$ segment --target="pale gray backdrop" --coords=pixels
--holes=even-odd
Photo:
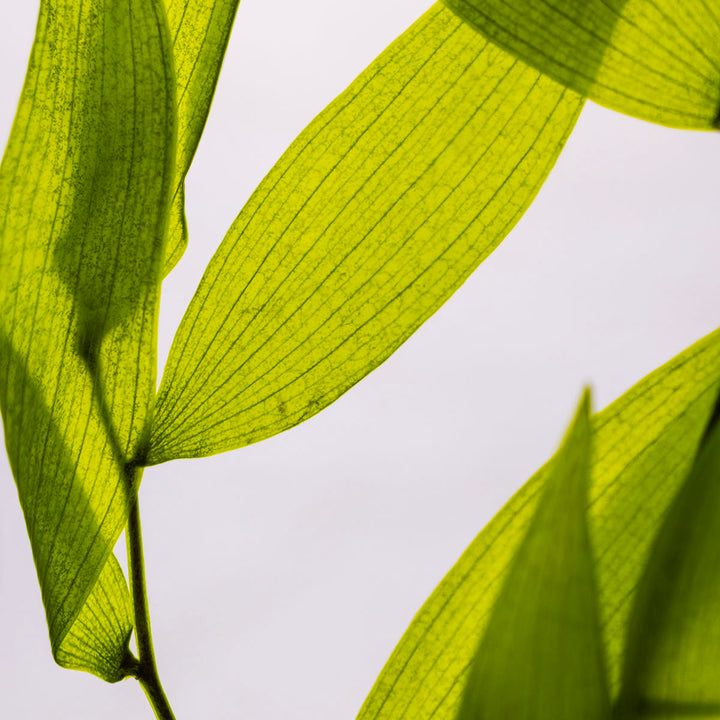
[[[720,323],[720,252],[717,189],[720,143],[717,135],[672,131],[614,114],[589,104],[549,181],[516,230],[450,301],[395,356],[326,411],[296,429],[258,445],[207,460],[174,462],[147,472],[141,494],[152,613],[159,667],[179,720],[351,720],[413,614],[477,532],[557,446],[584,383],[592,382],[598,408]],[[303,126],[430,4],[425,0],[367,0],[357,3],[322,0],[243,0],[210,121],[187,187],[191,247],[164,287],[159,358],[164,361],[174,330],[212,252],[253,188]],[[135,681],[109,686],[89,675],[59,669],[53,664],[28,541],[5,456],[0,463],[0,718],[91,720],[153,717]],[[0,13],[0,136],[7,138],[32,36],[37,4],[3,1]]]

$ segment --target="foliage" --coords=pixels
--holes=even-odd
[[[716,123],[720,104],[720,46],[717,31],[720,18],[718,5],[712,0],[689,0],[680,4],[669,0],[564,0],[554,3],[535,3],[530,0],[489,0],[446,0],[446,4],[480,32],[535,67],[580,93],[612,109],[673,127],[710,130]]]
[[[542,717],[572,720],[578,717],[601,720],[609,716],[610,706],[599,617],[593,555],[590,543],[586,511],[591,452],[590,395],[586,392],[568,434],[549,471],[536,511],[511,563],[469,672],[467,687],[458,715],[459,720],[489,717],[527,719]]]
[[[183,186],[206,120],[237,5],[236,0],[130,0],[43,0],[26,81],[0,172],[0,395],[6,444],[35,559],[55,661],[65,667],[89,671],[110,682],[137,676],[158,717],[173,717],[155,669],[145,589],[137,493],[144,467],[183,457],[201,457],[261,441],[316,414],[383,362],[444,302],[507,235],[534,198],[561,151],[587,95],[617,110],[676,127],[712,129],[720,107],[720,10],[714,0],[676,4],[636,0],[545,5],[450,0],[434,6],[400,37],[299,135],[246,203],[212,259],[179,328],[155,397],[157,319],[162,278],[177,264],[187,243]],[[471,545],[413,621],[361,709],[360,718],[576,717],[631,716],[643,704],[695,713],[716,710],[714,650],[704,648],[716,611],[712,534],[718,434],[710,420],[718,392],[718,345],[713,333],[652,374],[590,422],[586,396],[560,453],[525,485]],[[111,550],[127,527],[130,588]],[[138,656],[128,645],[135,628]]]
[[[645,566],[652,537],[690,467],[720,388],[720,337],[716,331],[650,375],[593,418],[588,514],[597,576],[599,610],[611,691],[617,696],[627,624],[635,586]],[[555,472],[556,458],[538,471],[505,506],[471,544],[419,612],[384,669],[361,712],[360,718],[454,718],[463,686],[463,680],[512,560],[535,512],[543,486]],[[562,634],[566,626],[558,622],[557,633]],[[525,594],[523,600],[533,602],[534,598]]]

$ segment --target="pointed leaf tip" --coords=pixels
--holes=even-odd
[[[592,456],[589,513],[598,582],[600,613],[611,693],[617,695],[629,610],[655,533],[677,489],[686,477],[720,391],[720,330],[699,341],[634,386],[628,392],[592,418]],[[358,715],[358,720],[455,720],[467,674],[478,645],[478,637],[487,622],[512,560],[528,529],[555,461],[544,466],[517,492],[469,546],[417,614],[388,661]]]
[[[515,720],[606,720],[611,712],[605,671],[593,558],[587,527],[587,487],[589,478],[591,433],[589,416],[590,392],[585,390],[574,419],[558,452],[553,459],[542,496],[527,533],[513,560],[470,670],[457,720],[508,718]]]
[[[177,149],[172,208],[169,220],[168,235],[162,276],[167,275],[182,257],[188,242],[188,230],[185,215],[185,179],[195,155],[209,112],[240,0],[185,0],[180,2],[165,0],[170,35],[173,39],[173,52],[175,67],[178,124]]]

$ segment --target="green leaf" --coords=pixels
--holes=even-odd
[[[125,523],[126,462],[142,449],[155,386],[155,342],[163,250],[174,165],[175,95],[171,50],[164,9],[159,0],[43,0],[26,79],[0,174],[0,396],[7,448],[28,530],[42,592],[54,658],[63,666],[88,670],[111,682],[123,677],[122,659],[131,626],[127,586],[111,551]]]
[[[177,113],[178,130],[175,184],[163,275],[167,275],[180,259],[187,245],[188,235],[184,207],[184,183],[202,134],[206,122],[238,6],[240,0],[165,0],[168,22],[173,45],[177,84]]]
[[[600,612],[611,694],[616,694],[630,604],[654,536],[671,500],[688,473],[720,387],[720,331],[703,339],[648,376],[592,419],[593,437],[589,516],[590,534],[595,555]],[[476,645],[475,639],[486,623],[514,555],[536,509],[542,487],[553,470],[553,460],[531,478],[480,533],[422,607],[391,656],[359,714],[359,720],[454,720],[462,689]]]
[[[486,37],[561,83],[607,107],[651,121],[679,128],[710,129],[716,125],[720,111],[720,4],[715,0],[559,0],[538,2],[534,0],[443,0],[451,9]]]
[[[620,717],[633,717],[640,708],[656,717],[670,716],[676,717],[720,716],[720,542],[720,426],[715,419],[706,439],[701,446],[690,474],[672,505],[654,544],[649,563],[639,586],[631,618],[620,703]]]
[[[516,720],[601,720],[610,718],[610,705],[605,673],[593,566],[594,562],[587,526],[587,488],[589,477],[591,435],[589,413],[591,396],[586,391],[574,420],[545,480],[545,488],[529,528],[514,557],[506,579],[487,623],[484,636],[470,670],[458,720],[477,720],[481,718],[510,718]]]
[[[500,243],[532,201],[570,133],[582,104],[580,98],[485,41],[438,3],[397,40],[304,130],[266,177],[237,218],[208,267],[175,337],[159,392],[148,463],[213,454],[259,441],[297,424],[323,409],[380,364],[450,296],[486,256]]]

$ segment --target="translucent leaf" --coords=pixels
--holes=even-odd
[[[681,128],[710,129],[716,124],[720,108],[720,5],[717,0],[559,0],[538,2],[534,0],[444,0],[449,7],[486,37],[567,86],[607,107],[654,122]]]
[[[534,198],[569,135],[582,104],[580,98],[482,39],[440,4],[435,6],[401,36],[301,133],[257,189],[228,232],[212,260],[183,319],[170,352],[158,398],[148,463],[207,455],[254,443],[291,427],[320,411],[381,363],[445,301],[505,237]]]
[[[589,412],[591,396],[586,392],[570,429],[548,472],[542,496],[524,539],[520,544],[486,626],[484,636],[470,670],[458,720],[509,718],[516,720],[606,720],[610,718],[610,705],[604,666],[593,558],[587,526],[587,487],[589,479],[591,436]]]
[[[639,710],[658,718],[717,717],[720,711],[720,542],[720,424],[714,422],[698,453],[691,472],[671,507],[654,544],[649,563],[638,589],[631,619],[620,706],[620,717],[634,717]]]
[[[720,333],[715,333],[700,341],[651,374],[592,419],[593,441],[589,514],[590,535],[595,554],[600,613],[611,695],[617,692],[630,605],[655,533],[670,503],[689,470],[720,387]],[[359,714],[359,720],[452,720],[455,716],[478,634],[486,624],[511,561],[535,512],[542,488],[555,463],[550,461],[524,485],[476,538],[420,610],[387,663]]]
[[[168,274],[180,259],[187,245],[188,237],[184,207],[184,181],[191,164],[206,122],[238,5],[240,0],[165,0],[176,69],[178,129],[175,183],[163,275]]]
[[[142,450],[143,436],[154,394],[156,357],[154,353],[160,277],[174,163],[175,96],[170,44],[164,10],[158,0],[43,0],[23,93],[0,171],[0,395],[7,448],[27,526],[42,591],[54,657],[62,665],[91,671],[110,681],[123,677],[122,658],[131,627],[127,587],[111,551],[125,523],[126,461]]]

